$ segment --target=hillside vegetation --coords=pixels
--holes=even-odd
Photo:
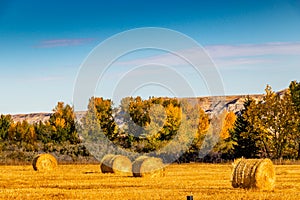
[[[238,157],[255,158],[264,157],[274,159],[300,159],[300,83],[294,81],[290,83],[289,89],[278,92],[274,92],[271,87],[267,86],[264,95],[226,97],[223,105],[219,97],[189,98],[184,99],[161,97],[154,97],[144,100],[139,97],[129,97],[122,99],[120,107],[114,108],[112,100],[99,97],[91,97],[86,112],[75,113],[72,106],[59,102],[50,114],[36,114],[14,116],[8,115],[0,115],[0,163],[25,162],[30,162],[36,153],[47,152],[52,153],[62,162],[95,162],[94,156],[87,144],[97,145],[103,155],[114,150],[101,142],[108,139],[115,145],[128,151],[140,153],[151,153],[155,156],[163,158],[165,162],[173,162],[165,158],[180,155],[175,161],[179,162],[199,161],[218,162],[224,160],[231,160]],[[97,159],[102,157],[98,155]]]

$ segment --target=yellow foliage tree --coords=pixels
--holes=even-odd
[[[225,111],[225,117],[223,121],[222,129],[220,133],[220,138],[223,139],[228,139],[226,138],[230,137],[230,130],[234,128],[234,125],[237,117],[236,117],[235,113],[231,112],[233,111],[229,112]]]

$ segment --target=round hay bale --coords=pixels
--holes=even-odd
[[[125,156],[119,155],[107,154],[109,155],[104,156],[102,160],[101,159],[100,168],[102,173],[114,173],[120,175],[131,175],[132,171],[132,164],[129,158]]]
[[[142,157],[139,157],[134,161],[132,166],[133,174],[134,177],[160,177],[164,176],[164,165],[161,159],[159,158],[150,157],[144,156],[140,156]]]
[[[56,159],[53,155],[49,154],[40,154],[35,157],[34,158],[32,164],[34,170],[37,171],[48,171],[52,170],[56,168],[58,164]]]
[[[102,173],[113,173],[112,167],[113,159],[116,155],[110,154],[106,154],[108,155],[105,155],[102,159],[100,163],[100,168]]]
[[[269,159],[248,159],[240,158],[242,159],[237,159],[233,164],[232,177],[231,182],[232,180],[232,186],[235,188],[253,189],[257,189],[265,191],[270,191],[274,189],[275,183],[275,171],[274,166],[271,160]]]

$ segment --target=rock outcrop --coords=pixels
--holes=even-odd
[[[242,108],[243,110],[243,105],[245,101],[248,96],[256,100],[261,100],[263,97],[263,95],[234,95],[236,96],[214,97],[207,97],[191,98],[187,98],[188,100],[199,103],[202,108],[205,112],[209,114],[222,111],[222,110],[226,109],[227,111],[231,111],[235,113],[238,113]],[[43,121],[47,121],[50,117],[52,113],[31,113],[29,114],[20,114],[12,115],[12,119],[15,121],[21,121],[26,120],[30,123],[36,123],[40,121],[45,122]],[[80,119],[85,113],[85,111],[79,111],[81,112],[76,112],[77,119]],[[282,90],[281,92],[280,90],[279,94],[283,94]]]

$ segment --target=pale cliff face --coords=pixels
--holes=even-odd
[[[222,108],[217,108],[223,110],[225,109],[230,112],[231,111],[235,113],[238,113],[243,107],[244,102],[248,95],[236,95],[234,96],[227,96],[223,98],[225,101],[223,106],[222,104]],[[31,113],[27,114],[20,114],[12,115],[12,118],[15,122],[20,121],[26,120],[30,123],[36,123],[40,121],[44,122],[47,121],[50,117],[52,113]],[[198,102],[202,109],[207,113],[213,113],[218,105],[219,97],[198,97]],[[263,97],[263,95],[250,95],[248,96],[256,100],[261,100]],[[76,112],[76,117],[80,118],[84,115],[85,111],[80,111],[82,112]]]

